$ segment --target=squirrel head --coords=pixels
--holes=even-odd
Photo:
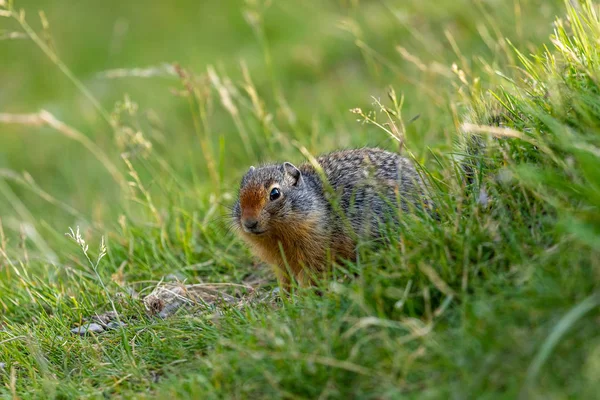
[[[234,206],[232,215],[234,224],[245,236],[254,237],[271,234],[292,218],[297,218],[297,206],[305,196],[306,184],[301,171],[288,161],[282,164],[264,166],[259,168],[251,167],[242,179],[240,187],[238,200]]]

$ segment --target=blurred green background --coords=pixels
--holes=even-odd
[[[298,157],[298,153],[285,146],[264,146],[253,138],[261,134],[260,125],[249,108],[249,99],[243,90],[242,62],[246,63],[259,95],[286,141],[295,139],[316,153],[347,146],[377,145],[391,148],[395,145],[381,130],[358,123],[349,108],[374,109],[372,97],[385,100],[388,85],[404,96],[403,115],[406,121],[420,116],[407,126],[407,147],[422,158],[430,147],[449,152],[456,121],[460,116],[460,76],[451,70],[453,63],[473,76],[487,68],[489,72],[505,60],[508,47],[503,37],[511,38],[519,49],[529,51],[547,39],[554,16],[559,12],[560,1],[533,0],[465,1],[272,1],[226,1],[139,2],[135,1],[17,1],[14,7],[24,9],[27,21],[109,112],[126,96],[139,105],[139,123],[147,140],[152,142],[155,155],[159,155],[183,178],[201,184],[208,180],[206,164],[193,123],[188,100],[176,94],[184,88],[168,65],[176,63],[202,78],[210,65],[214,67],[221,78],[229,77],[232,87],[238,87],[241,118],[252,139],[254,155],[247,154],[239,139],[239,130],[213,92],[209,116],[211,152],[220,154],[225,187],[233,191],[243,170],[256,161]],[[96,220],[113,221],[120,206],[118,189],[101,163],[77,143],[51,128],[0,124],[0,168],[18,173],[28,172],[43,190]],[[34,113],[44,109],[92,139],[121,169],[119,139],[90,103],[35,44],[26,38],[0,40],[0,113]],[[54,206],[9,180],[10,187],[35,219],[42,218],[59,230],[75,221]],[[6,196],[0,195],[0,217],[14,228],[23,215],[16,215],[14,202],[7,202]],[[135,75],[135,68],[156,72],[157,76],[108,78],[106,73],[119,68]],[[4,35],[22,30],[14,19],[1,18],[0,29]],[[42,9],[49,26],[44,30],[38,11]]]
[[[202,390],[220,399],[224,393],[253,398],[267,389],[281,397],[332,398],[353,392],[354,397],[396,398],[418,394],[430,398],[519,393],[534,356],[550,357],[547,342],[564,332],[564,319],[597,289],[598,256],[587,248],[589,233],[571,213],[583,208],[593,217],[593,172],[576,183],[569,169],[559,170],[542,151],[536,169],[485,175],[489,195],[469,195],[452,159],[463,122],[486,124],[499,107],[486,103],[490,88],[515,102],[511,128],[545,138],[550,131],[541,123],[558,118],[547,144],[564,146],[571,109],[546,94],[530,95],[564,77],[550,68],[538,79],[528,79],[542,64],[524,72],[516,54],[546,56],[554,21],[568,10],[563,0],[389,0],[65,1],[15,0],[16,17],[6,17],[6,0],[0,2],[0,251],[0,306],[0,396],[27,394],[59,398],[163,395],[172,399],[182,392],[195,399]],[[444,216],[441,220],[408,221],[401,240],[360,260],[347,271],[360,271],[360,278],[317,296],[307,294],[278,304],[269,296],[245,305],[244,300],[274,287],[273,275],[228,231],[226,214],[246,168],[264,161],[302,161],[301,148],[315,154],[343,147],[378,146],[397,151],[399,145],[378,127],[349,110],[359,108],[380,123],[387,122],[377,101],[391,107],[390,87],[400,101],[407,148],[439,184]],[[596,315],[556,347],[540,378],[540,398],[566,398],[598,380]],[[164,280],[222,284],[242,302],[221,314],[185,314],[163,321],[148,315],[140,299]],[[92,337],[73,336],[69,330],[113,304],[129,326],[123,330]],[[66,125],[61,128],[1,121],[34,117],[43,109]],[[90,250],[84,254],[63,233],[79,226]],[[587,85],[573,92],[585,109],[599,109]],[[554,185],[564,205],[536,190],[541,175]],[[576,127],[580,133],[596,128],[595,111]],[[490,162],[511,164],[503,146],[490,156]],[[108,255],[95,263],[100,236],[106,240]],[[572,85],[580,85],[579,70],[570,62]],[[573,239],[563,226],[579,232],[579,241]]]

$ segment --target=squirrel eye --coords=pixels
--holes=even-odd
[[[281,193],[279,189],[277,188],[273,188],[270,193],[270,200],[273,201],[277,199],[281,196]]]

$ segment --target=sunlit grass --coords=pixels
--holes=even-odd
[[[246,24],[221,41],[230,50],[234,38],[247,45],[233,56],[216,51],[206,60],[190,57],[191,45],[179,54],[181,63],[146,62],[151,47],[141,38],[124,64],[107,66],[97,55],[80,71],[68,64],[79,54],[91,54],[72,37],[57,35],[74,46],[72,51],[52,35],[70,11],[47,5],[47,14],[21,13],[19,3],[0,1],[0,45],[0,52],[26,61],[36,49],[51,62],[30,68],[63,80],[46,93],[36,88],[9,102],[0,97],[0,144],[9,150],[0,159],[0,204],[0,394],[5,396],[63,398],[115,396],[129,397],[246,398],[477,398],[486,397],[592,398],[599,390],[600,186],[599,22],[597,5],[526,0],[496,3],[461,1],[433,5],[422,2],[242,2],[236,5],[206,5],[213,13]],[[408,154],[432,180],[440,219],[406,216],[400,227],[388,227],[389,242],[377,248],[361,243],[357,262],[338,266],[334,280],[322,283],[322,296],[301,289],[292,297],[273,301],[274,278],[227,229],[228,210],[244,170],[262,161],[298,161],[336,147],[376,145]],[[148,314],[142,300],[159,282],[176,279],[192,283],[222,284],[240,304],[184,311],[166,320]],[[125,328],[80,338],[69,331],[88,317],[111,310],[116,311]],[[160,16],[187,33],[186,14]],[[111,49],[119,49],[123,25],[116,25]],[[98,16],[98,21],[112,21],[112,14]],[[66,237],[67,226],[80,226]],[[157,53],[172,59],[168,48]]]

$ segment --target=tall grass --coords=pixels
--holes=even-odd
[[[530,46],[528,18],[540,18],[537,2],[519,1],[493,9],[477,1],[472,9],[448,1],[433,9],[414,0],[406,5],[359,3],[334,5],[319,5],[324,14],[314,17],[319,34],[328,33],[334,17],[356,47],[314,47],[320,55],[300,46],[287,67],[277,63],[276,56],[286,44],[269,41],[271,11],[282,18],[291,13],[316,14],[300,5],[247,2],[244,15],[259,42],[260,69],[244,63],[229,70],[211,65],[202,74],[177,64],[165,70],[180,108],[175,125],[195,134],[179,134],[125,95],[105,117],[115,141],[108,144],[66,124],[77,116],[63,111],[60,121],[50,113],[1,114],[0,121],[33,127],[48,125],[83,147],[86,157],[109,176],[100,182],[118,193],[85,184],[86,169],[80,168],[72,179],[92,191],[97,209],[84,213],[69,203],[78,196],[62,196],[7,168],[0,171],[0,197],[14,212],[0,215],[0,392],[3,396],[64,398],[115,396],[129,397],[236,398],[439,398],[456,397],[593,398],[600,390],[598,319],[600,315],[600,150],[599,54],[600,26],[597,6],[588,0],[575,4],[565,2],[548,46]],[[400,227],[388,227],[388,244],[374,250],[368,243],[360,244],[358,262],[337,266],[337,279],[324,283],[323,297],[306,290],[279,301],[263,295],[276,285],[267,268],[256,264],[242,244],[226,231],[227,206],[232,202],[240,173],[261,159],[299,159],[330,147],[360,145],[368,142],[408,152],[432,178],[440,220],[407,215]],[[148,316],[140,298],[168,275],[201,283],[238,283],[227,290],[244,302],[208,311],[183,312],[166,320]],[[12,2],[0,2],[0,16],[13,19],[22,30],[98,110],[106,107],[48,46]],[[114,309],[127,327],[87,338],[72,335],[69,330],[91,315]],[[388,96],[344,99],[332,82],[339,79],[351,87],[363,76],[375,93],[392,81],[399,85]],[[62,229],[46,221],[43,211],[57,208],[83,228],[70,242]],[[410,20],[403,12],[437,21],[449,18],[455,29]],[[405,33],[410,39],[400,46],[382,39],[381,34]],[[285,77],[314,82],[310,94],[297,89]],[[313,62],[325,65],[313,75],[295,68],[298,61],[307,70]],[[105,236],[97,255],[85,244]],[[155,75],[122,68],[120,75],[138,77]],[[114,184],[111,176],[126,180],[127,185]],[[325,35],[314,40],[334,40]]]

